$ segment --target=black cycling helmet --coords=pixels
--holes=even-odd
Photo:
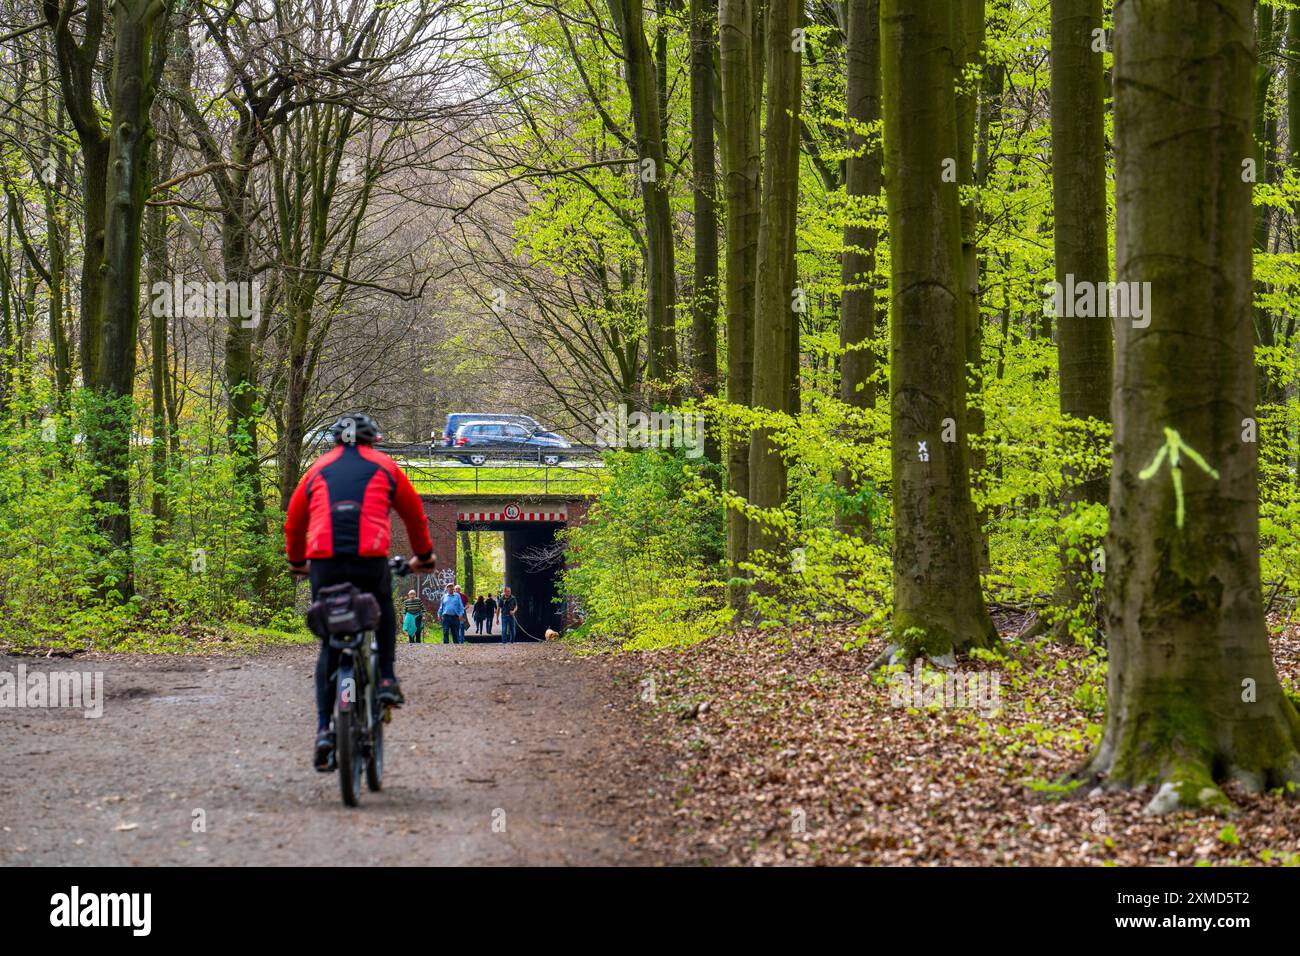
[[[334,437],[337,444],[362,444],[371,445],[383,438],[378,426],[370,416],[363,412],[356,412],[341,416],[329,429]]]

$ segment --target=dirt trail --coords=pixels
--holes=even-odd
[[[402,645],[398,649],[398,671],[409,701],[388,726],[385,789],[352,811],[341,806],[336,777],[311,771],[313,647],[281,648],[247,657],[80,656],[76,660],[0,658],[0,669],[104,671],[104,716],[87,720],[78,709],[0,709],[0,864],[237,864],[602,864],[650,862],[627,841],[626,764],[615,734],[621,703],[610,702],[608,672],[599,661],[576,658],[558,645]],[[204,811],[206,833],[193,832],[196,809]]]

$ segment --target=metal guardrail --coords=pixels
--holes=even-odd
[[[601,449],[590,446],[571,446],[563,451],[566,462],[549,466],[541,459],[550,452],[545,448],[526,447],[522,451],[519,445],[473,445],[475,454],[484,454],[486,460],[483,465],[462,464],[461,459],[467,457],[467,448],[433,446],[423,443],[377,445],[377,449],[397,459],[419,490],[428,493],[428,485],[445,485],[450,493],[488,494],[492,488],[503,486],[501,494],[518,493],[513,490],[519,486],[532,486],[536,493],[590,493],[595,491],[596,478],[603,473],[604,465],[599,459]],[[502,475],[503,470],[519,471],[517,475]]]
[[[418,443],[382,443],[375,446],[377,450],[396,458],[411,460],[422,457],[431,460],[460,460],[472,454],[483,454],[501,467],[519,463],[543,465],[545,457],[558,454],[563,461],[587,460],[594,467],[604,467],[600,457],[606,449],[597,446],[574,444],[561,448],[547,446],[506,443],[455,447]]]

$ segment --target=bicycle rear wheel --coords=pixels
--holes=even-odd
[[[369,752],[366,764],[366,779],[369,789],[373,792],[381,791],[384,763],[384,742],[383,738],[384,708],[376,700],[369,710],[371,715]]]
[[[336,696],[335,718],[336,752],[341,795],[345,806],[354,807],[360,803],[362,770],[365,761],[361,751],[362,721],[362,710],[357,701],[356,674],[351,666],[341,666],[338,673]]]
[[[372,792],[381,791],[384,759],[383,740],[383,721],[385,708],[378,699],[378,684],[376,670],[377,644],[373,632],[366,635],[363,645],[365,652],[362,663],[367,679],[364,694],[360,695],[359,701],[364,708],[364,718],[361,722],[366,732],[366,773],[367,785]]]

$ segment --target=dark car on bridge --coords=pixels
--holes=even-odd
[[[531,431],[541,432],[545,430],[541,424],[529,416],[518,414],[479,412],[481,413],[448,413],[440,441],[444,447],[452,447],[457,432],[465,423],[478,422],[508,422],[520,425]],[[432,437],[436,442],[439,436],[435,431]]]
[[[491,458],[539,461],[547,465],[558,465],[567,457],[572,446],[568,441],[553,432],[530,428],[516,422],[502,421],[469,421],[459,427],[453,439],[455,450],[465,449],[466,454],[456,456],[467,465],[482,466]]]

